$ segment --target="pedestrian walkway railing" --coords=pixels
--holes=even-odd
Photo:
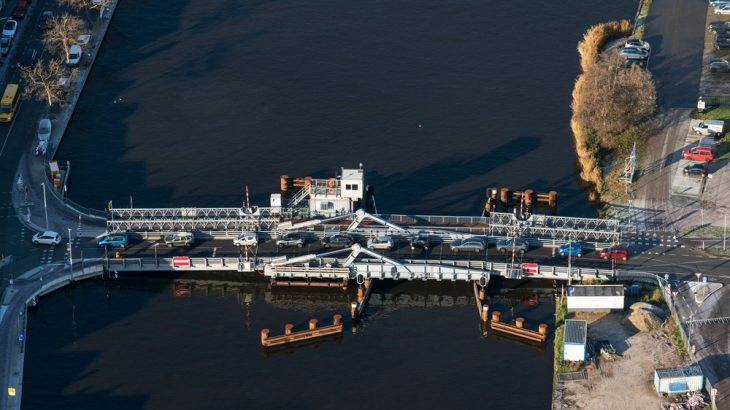
[[[53,197],[66,206],[83,217],[91,218],[99,220],[107,220],[107,214],[105,211],[101,211],[81,206],[72,201],[66,197],[63,197],[57,190],[48,177],[47,173],[44,170],[45,185],[50,188],[45,191],[50,192]]]

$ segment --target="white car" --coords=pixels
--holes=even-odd
[[[2,35],[4,37],[12,38],[16,32],[17,26],[17,22],[14,20],[8,20],[5,24],[3,28]]]
[[[368,239],[367,243],[367,247],[372,250],[377,249],[384,249],[390,251],[393,247],[393,242],[391,236],[380,236],[382,237],[372,238]]]
[[[625,42],[625,47],[633,47],[646,50],[649,51],[651,50],[650,44],[647,42],[640,39],[630,39]]]
[[[730,15],[730,4],[721,4],[723,5],[719,5],[714,8],[714,14],[719,15]]]
[[[40,244],[45,244],[54,246],[60,243],[61,239],[60,235],[56,232],[50,231],[45,231],[45,232],[34,235],[32,239],[32,242],[37,245]]]
[[[236,246],[258,246],[258,241],[257,234],[252,232],[248,232],[240,235],[233,239],[233,244]]]
[[[72,45],[69,49],[69,54],[68,65],[71,66],[78,66],[82,57],[83,53],[80,46],[76,45]]]
[[[39,141],[46,141],[50,139],[52,126],[50,119],[41,119],[38,126],[37,135]]]

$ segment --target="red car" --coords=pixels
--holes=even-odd
[[[713,156],[711,148],[707,147],[695,147],[684,151],[683,156],[684,159],[696,160],[707,161],[713,161]]]
[[[17,4],[15,9],[13,10],[12,17],[15,18],[20,19],[25,17],[28,11],[31,2],[27,0],[19,0]]]
[[[627,260],[629,255],[628,248],[619,246],[614,246],[609,248],[605,248],[601,250],[600,257],[604,259],[618,259]]]

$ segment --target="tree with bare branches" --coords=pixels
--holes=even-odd
[[[40,62],[31,68],[21,68],[21,76],[25,83],[23,94],[26,98],[31,98],[40,101],[45,100],[51,109],[55,103],[64,103],[67,86],[73,82],[72,76],[75,76],[75,71],[67,73],[60,59],[52,59],[46,64]]]
[[[91,19],[91,10],[98,9],[101,11],[110,7],[112,0],[59,0],[59,5],[66,5],[74,9],[79,10],[84,10],[86,11],[89,28],[91,28],[92,24]]]
[[[43,41],[44,45],[52,52],[60,52],[64,53],[67,61],[69,60],[69,50],[71,46],[76,44],[79,37],[82,31],[83,21],[77,17],[64,13],[63,15],[50,19],[48,23],[48,29],[44,32]]]

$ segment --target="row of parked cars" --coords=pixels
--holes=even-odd
[[[710,21],[707,28],[709,32],[713,33],[714,41],[714,50],[730,50],[730,22],[723,20],[714,20]],[[709,64],[709,68],[714,71],[722,72],[726,72],[730,71],[727,67],[728,65],[726,59],[712,59]],[[730,3],[726,4],[730,6]]]
[[[640,39],[628,39],[621,50],[620,55],[626,59],[626,62],[622,66],[627,68],[635,65],[641,68],[646,68],[646,63],[649,58],[651,50],[651,47],[649,43]]]

